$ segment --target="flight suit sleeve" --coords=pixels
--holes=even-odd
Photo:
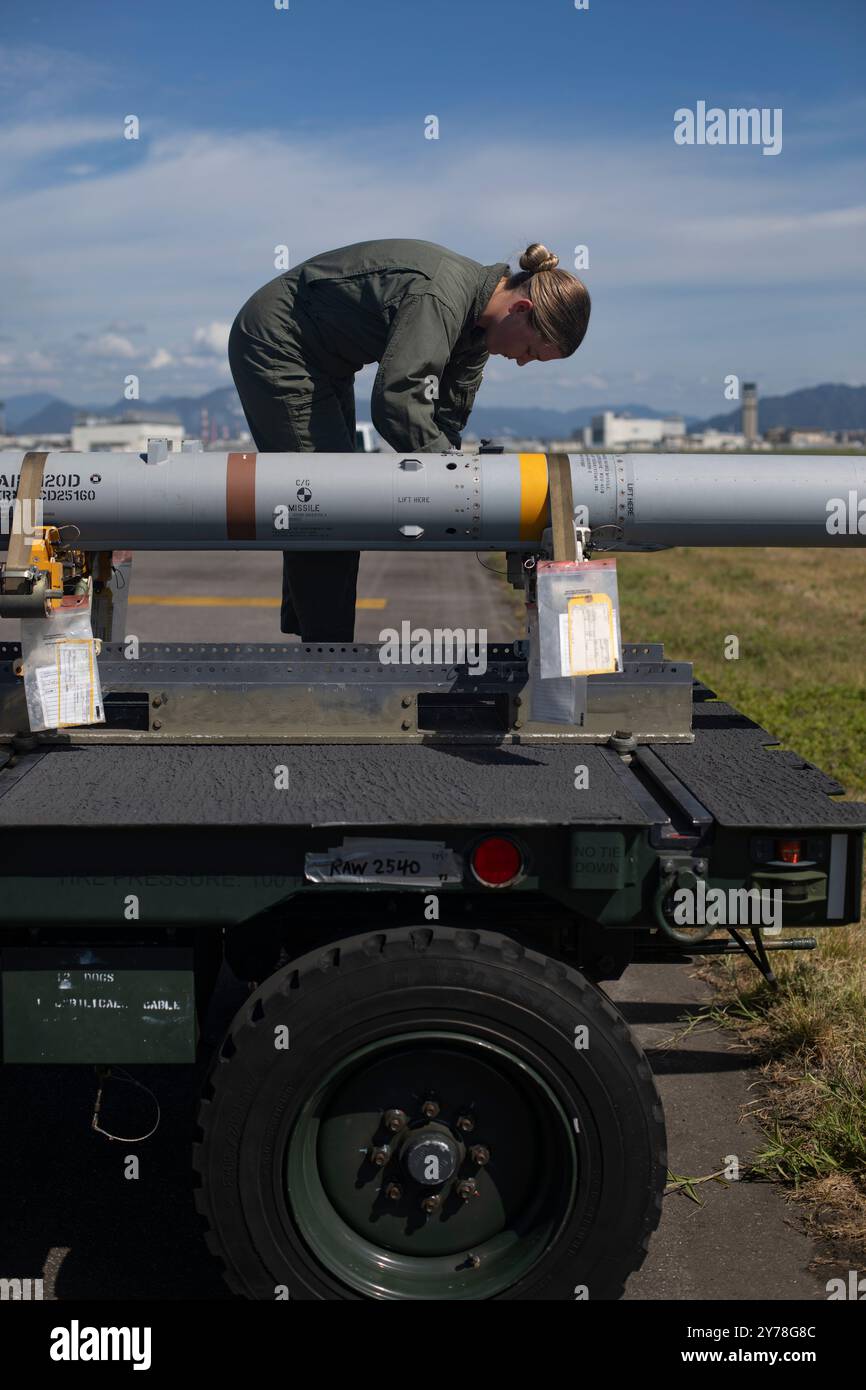
[[[461,328],[456,316],[435,294],[405,295],[393,321],[371,395],[371,416],[374,427],[393,448],[401,450],[440,452],[455,446],[455,440],[438,422],[439,396],[451,353]]]
[[[441,380],[438,406],[436,414],[439,425],[458,448],[461,442],[461,434],[467,422],[478,389],[482,379],[483,370],[489,355],[483,346],[472,345],[462,353],[455,353],[447,364]]]

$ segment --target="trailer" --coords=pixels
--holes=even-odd
[[[571,464],[546,460],[543,527],[511,554],[510,573],[529,598],[529,639],[486,646],[484,668],[459,659],[383,662],[380,648],[356,644],[141,644],[133,654],[107,627],[98,652],[100,719],[28,728],[26,644],[0,643],[0,948],[5,1063],[184,1066],[199,1057],[204,1019],[220,970],[227,967],[249,989],[209,1067],[197,1115],[196,1200],[233,1291],[256,1300],[615,1299],[643,1260],[660,1215],[666,1172],[664,1118],[648,1062],[603,987],[636,960],[745,952],[771,981],[773,951],[813,948],[816,930],[859,922],[866,805],[840,800],[843,788],[695,679],[689,663],[668,661],[660,644],[612,643],[614,668],[542,673],[544,595],[566,580],[565,650],[591,602],[610,589],[610,558],[587,559],[594,524],[576,526]],[[7,587],[22,612],[86,597],[94,613],[110,594],[110,566],[73,559],[57,538],[40,534],[24,567],[19,535]]]

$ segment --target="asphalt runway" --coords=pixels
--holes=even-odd
[[[269,552],[144,552],[134,554],[125,632],[145,641],[257,642],[298,640],[280,632],[281,555]],[[502,567],[503,557],[486,555],[480,561],[474,554],[371,552],[363,554],[359,574],[356,641],[377,642],[384,627],[397,627],[406,619],[417,627],[487,627],[489,641],[510,639],[522,632],[511,597],[514,591],[498,582],[483,566]],[[17,621],[0,619],[0,641],[17,640],[19,628]]]

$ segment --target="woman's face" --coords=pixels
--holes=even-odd
[[[563,354],[531,325],[532,300],[521,296],[507,304],[486,331],[486,346],[491,355],[500,355],[515,361],[520,367],[531,361],[550,361],[560,359]]]

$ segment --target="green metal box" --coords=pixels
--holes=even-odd
[[[189,1063],[195,1060],[195,1009],[193,961],[189,948],[106,947],[93,946],[10,948],[2,950],[2,1024],[3,1058],[6,1063],[93,1064]]]

